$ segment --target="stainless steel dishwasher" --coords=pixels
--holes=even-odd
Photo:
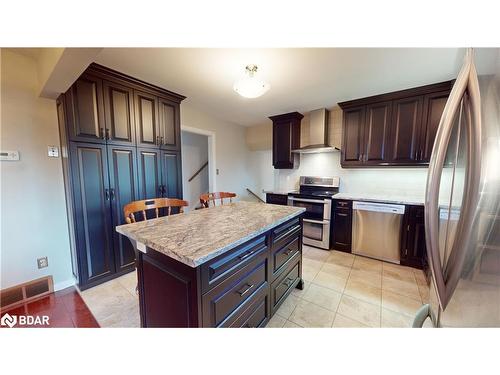
[[[400,264],[400,244],[402,220],[405,210],[405,205],[353,201],[353,227],[352,231],[353,242],[352,253]]]

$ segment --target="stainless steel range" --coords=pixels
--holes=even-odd
[[[309,245],[325,249],[329,249],[330,245],[330,227],[332,199],[333,195],[337,194],[339,190],[339,177],[320,177],[300,176],[300,190],[297,192],[288,193],[288,205],[306,208],[305,215],[303,221],[303,243]]]

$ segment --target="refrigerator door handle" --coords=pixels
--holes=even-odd
[[[428,171],[425,204],[425,226],[427,251],[429,263],[432,273],[439,304],[444,311],[452,295],[460,277],[460,273],[465,257],[478,197],[480,172],[481,122],[479,86],[471,49],[467,49],[465,61],[451,92],[442,115],[435,140]],[[452,132],[454,115],[459,110],[461,101],[467,90],[471,101],[465,100],[465,112],[467,120],[467,155],[466,178],[462,202],[462,210],[457,227],[457,234],[452,245],[445,278],[444,268],[441,263],[439,247],[439,198],[440,180],[447,149]]]
[[[432,320],[430,305],[428,304],[423,304],[416,313],[412,324],[412,328],[422,328],[425,321],[430,316]]]

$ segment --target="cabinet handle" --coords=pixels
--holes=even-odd
[[[282,284],[286,286],[287,287],[288,287],[292,284],[295,279],[296,278],[290,277],[288,277]]]
[[[161,197],[164,193],[165,192],[164,185],[159,185],[158,188],[159,194]]]
[[[287,249],[284,253],[285,256],[289,256],[293,251],[293,249]]]
[[[349,214],[343,213],[337,213],[338,216],[347,217],[348,215]]]
[[[156,142],[155,143],[156,145],[160,145],[160,140],[159,142],[160,137],[158,135],[156,138]]]
[[[243,296],[251,290],[254,286],[254,284],[249,284],[247,283],[244,290],[237,291],[237,292],[240,296],[241,297]]]
[[[160,136],[160,145],[163,145],[163,136]]]
[[[110,139],[109,130],[107,127],[105,130],[105,139],[109,140]]]
[[[110,198],[110,196],[109,189],[106,188],[105,191],[105,198],[108,202]]]
[[[114,189],[110,189],[110,199],[113,200],[115,199],[115,193]]]
[[[251,250],[253,251],[250,251],[242,255],[241,255],[237,257],[241,260],[243,260],[249,257],[257,251],[255,250]]]
[[[102,128],[99,128],[99,138],[105,139],[105,135],[104,128],[100,127]]]

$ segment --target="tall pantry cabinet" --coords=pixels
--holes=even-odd
[[[115,231],[115,227],[124,223],[123,206],[130,201],[160,197],[182,198],[180,127],[180,103],[185,97],[130,77],[93,63],[67,91],[58,98],[57,106],[61,143],[64,178],[73,267],[73,271],[80,289],[86,289],[131,271],[135,268],[135,253],[130,241]]]

